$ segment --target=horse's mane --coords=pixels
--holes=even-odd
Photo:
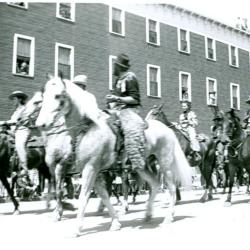
[[[100,120],[99,118],[100,116],[101,111],[98,107],[98,105],[95,96],[91,93],[87,91],[82,89],[72,82],[68,80],[63,80],[64,85],[65,83],[66,91],[73,104],[77,109],[81,117],[85,116],[94,122],[94,123],[99,124]]]

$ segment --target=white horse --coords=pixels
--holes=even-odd
[[[116,213],[110,202],[105,186],[97,181],[98,174],[101,170],[110,168],[116,161],[116,154],[115,149],[116,137],[107,123],[107,116],[99,110],[94,96],[87,91],[83,90],[69,80],[62,80],[59,76],[51,79],[46,83],[44,91],[42,107],[36,123],[37,126],[48,128],[61,116],[66,115],[66,122],[73,110],[77,110],[78,116],[83,120],[85,116],[93,122],[88,131],[82,135],[76,150],[76,163],[79,164],[82,170],[82,186],[79,201],[79,205],[77,217],[77,235],[81,233],[82,226],[82,222],[91,189],[94,187],[101,197],[103,202],[107,207],[112,218],[111,230],[118,230],[121,226]],[[175,135],[173,131],[160,122],[155,120],[148,120],[149,127],[145,130],[146,142],[146,155],[150,156],[154,155],[157,159],[158,163],[168,185],[171,197],[169,208],[169,213],[167,213],[163,223],[168,223],[173,221],[174,207],[176,199],[175,192],[175,184],[177,180],[181,182],[184,187],[186,185],[191,186],[191,176],[190,167]],[[145,170],[137,170],[140,176],[150,184],[152,192],[147,204],[146,220],[152,218],[152,207],[159,185],[152,175]]]
[[[53,183],[55,187],[56,197],[57,204],[55,210],[55,219],[60,220],[62,216],[63,211],[62,202],[64,178],[67,171],[68,166],[70,162],[72,154],[72,139],[69,131],[66,126],[64,116],[62,116],[54,123],[52,127],[42,132],[44,142],[45,154],[45,160],[46,164],[49,168]],[[23,118],[29,119],[34,116],[36,119],[41,108],[41,104],[43,99],[43,94],[40,90],[34,94],[34,95],[27,103],[25,109]],[[51,192],[53,186],[49,185],[47,205],[48,207],[51,197]]]

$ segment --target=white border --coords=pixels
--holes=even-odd
[[[182,75],[188,75],[188,83],[187,81],[188,87],[188,101],[191,102],[192,100],[192,98],[191,93],[192,95],[191,86],[191,73],[182,71],[179,71],[179,101],[180,101],[184,100],[182,98]]]
[[[240,85],[235,83],[230,83],[230,107],[233,108],[233,87],[237,87],[237,110],[240,110]]]
[[[158,98],[161,98],[161,71],[160,66],[149,64],[147,64],[147,96]],[[150,68],[156,68],[157,70],[157,83],[158,91],[157,96],[154,96],[150,94]]]
[[[160,25],[159,21],[154,20],[150,18],[146,18],[146,41],[147,43],[155,45],[160,46]],[[149,39],[149,22],[150,20],[156,22],[156,28],[157,38],[157,42],[155,43],[150,42]]]
[[[75,3],[72,3],[68,2],[71,6],[71,19],[64,18],[64,17],[60,15],[59,8],[60,4],[63,3],[67,3],[65,2],[57,2],[56,5],[56,16],[57,18],[65,20],[71,22],[75,22]]]
[[[190,54],[190,31],[182,28],[177,28],[178,42],[178,50],[183,53]],[[181,37],[180,33],[182,29],[183,30],[186,31],[187,47],[187,51],[185,51],[181,50]]]
[[[113,60],[117,58],[117,56],[109,55],[109,90],[113,90]]]
[[[206,77],[206,91],[207,101],[207,105],[213,106],[217,106],[218,102],[218,98],[217,85],[217,79],[212,78],[208,77]],[[210,100],[209,97],[209,81],[213,81],[214,84],[212,85],[214,86],[213,89],[216,92],[215,97],[215,104],[212,104],[208,101]]]
[[[217,58],[216,53],[216,40],[210,37],[204,37],[205,39],[205,53],[206,59],[213,61],[214,61],[218,60],[215,58]],[[214,54],[213,53],[214,57],[213,59],[211,58],[209,58],[208,53],[208,39],[211,39],[212,41],[212,47]]]
[[[34,72],[35,54],[35,38],[33,37],[28,36],[20,34],[15,33],[14,36],[13,53],[12,71],[12,74],[19,75],[25,77],[34,77]],[[26,39],[31,41],[30,50],[30,54],[29,71],[29,75],[23,75],[16,72],[17,50],[17,44],[18,38]]]
[[[113,34],[120,35],[118,36],[123,36],[124,38],[125,34],[125,11],[116,7],[112,6],[109,6],[109,32]],[[112,27],[113,8],[116,9],[120,10],[121,12],[121,21],[122,25],[121,30],[122,28],[121,33],[119,33],[113,32]]]
[[[229,64],[230,66],[238,68],[239,66],[239,60],[238,47],[233,46],[235,45],[230,45],[229,43],[228,48],[229,62]],[[234,65],[232,64],[231,55],[232,57],[231,52],[231,48],[233,47],[235,48],[236,56],[236,65]]]
[[[74,76],[74,47],[72,46],[60,43],[56,43],[55,46],[55,72],[55,76],[58,76],[58,55],[59,47],[61,47],[66,48],[71,50],[70,55],[70,64],[71,68],[70,77],[71,79],[68,80],[72,80]]]

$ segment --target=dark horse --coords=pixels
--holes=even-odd
[[[0,179],[3,185],[7,191],[14,205],[14,214],[18,214],[19,213],[18,206],[19,208],[19,204],[18,202],[15,198],[14,196],[13,189],[11,189],[10,185],[7,179],[10,175],[10,163],[11,151],[11,147],[9,141],[8,136],[6,133],[6,129],[3,125],[1,132],[0,130]]]
[[[226,205],[231,205],[232,190],[234,183],[235,179],[235,175],[243,172],[243,167],[250,175],[250,138],[249,133],[243,130],[240,122],[240,118],[235,113],[234,109],[230,109],[232,110],[226,112],[223,119],[223,128],[222,141],[224,142],[229,141],[228,148],[228,161],[229,187],[228,195],[226,201]]]
[[[216,146],[214,141],[209,139],[207,135],[201,134],[199,135],[200,139],[199,142],[201,150],[201,160],[197,162],[193,158],[189,159],[190,166],[198,166],[201,172],[201,174],[205,181],[205,191],[203,195],[199,201],[204,202],[208,199],[211,200],[213,199],[212,192],[213,187],[212,178],[212,174],[214,170],[216,160],[215,153]],[[170,122],[165,114],[162,109],[163,105],[154,106],[148,114],[146,119],[156,119],[160,121],[170,128],[174,131],[186,156],[189,156],[192,149],[191,149],[190,145],[190,141],[186,134],[176,127],[174,123]],[[179,190],[177,190],[177,195],[180,195]]]

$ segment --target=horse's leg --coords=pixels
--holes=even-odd
[[[112,219],[110,230],[113,231],[119,230],[121,227],[121,225],[119,221],[118,216],[112,205],[110,201],[110,198],[108,192],[106,188],[106,184],[102,175],[103,174],[99,174],[96,179],[95,184],[95,189],[97,193],[98,193],[102,200],[102,202],[107,208]]]
[[[152,174],[148,171],[140,169],[135,169],[138,174],[139,174],[140,178],[147,182],[150,186],[151,189],[150,196],[147,203],[147,209],[145,219],[147,221],[151,220],[152,216],[153,207],[153,203],[158,192],[159,182],[154,178],[154,174]]]
[[[128,201],[128,195],[129,185],[128,170],[123,170],[122,175],[122,182],[123,198],[124,196],[123,203],[123,207],[125,212],[127,212],[129,208]]]
[[[13,190],[13,188],[12,190],[6,176],[1,174],[0,175],[0,179],[3,185],[7,191],[14,205],[14,210],[13,214],[19,214],[19,209],[18,211],[19,205],[19,204],[14,195]]]
[[[96,172],[93,165],[87,163],[84,167],[83,171],[82,172],[82,176],[81,181],[82,179],[81,185],[81,189],[79,199],[79,205],[77,215],[77,229],[76,236],[80,235],[82,227],[85,211],[87,205],[91,190],[93,188],[95,181],[97,173]]]
[[[234,166],[230,163],[228,164],[229,178],[229,189],[226,201],[225,202],[225,206],[230,206],[232,205],[231,200],[232,195],[232,191],[235,179],[236,167]]]
[[[56,194],[56,201],[55,218],[57,221],[61,220],[61,219],[63,212],[62,202],[63,196],[63,184],[64,179],[62,175],[63,169],[63,164],[59,163],[56,166],[55,170],[55,174]]]
[[[181,194],[178,184],[176,187],[176,199],[177,203],[179,201],[181,201]]]
[[[164,220],[161,225],[169,224],[169,223],[173,222],[174,218],[174,208],[176,201],[176,185],[174,179],[174,177],[172,171],[168,170],[164,173],[164,179],[168,186],[169,194],[170,194],[169,207],[169,213],[168,211],[164,219]]]

